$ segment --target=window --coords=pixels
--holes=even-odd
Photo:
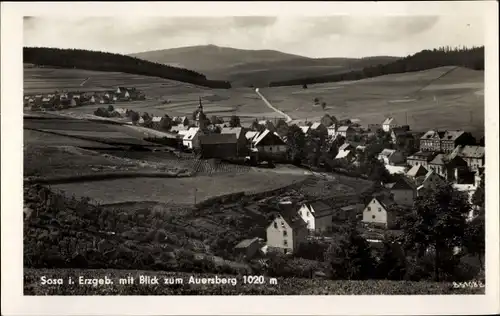
[[[374,215],[372,215],[372,219],[375,219],[377,217]]]
[[[274,222],[274,228],[277,229],[278,227],[276,222]]]
[[[378,211],[381,212],[381,208],[379,206]]]
[[[284,230],[283,232],[283,236],[286,237],[287,235],[287,230]]]
[[[283,220],[281,223],[281,227],[285,227]]]
[[[367,211],[371,211],[371,207],[366,208],[369,210]]]
[[[286,239],[283,241],[284,246],[288,246],[288,243]]]

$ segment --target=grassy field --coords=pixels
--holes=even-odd
[[[145,178],[125,179],[79,183],[73,183],[53,185],[52,188],[80,197],[87,196],[102,204],[111,204],[129,202],[154,201],[161,203],[182,204],[190,205],[194,203],[196,197],[197,202],[216,196],[245,191],[251,193],[261,192],[276,189],[303,180],[306,176],[290,175],[276,177],[276,175],[262,172],[248,172],[240,174],[226,174],[214,176],[199,176],[191,178],[181,178],[163,179]]]
[[[484,288],[454,289],[451,283],[392,281],[383,280],[353,281],[344,281],[316,280],[296,278],[277,278],[277,284],[270,284],[269,277],[265,279],[265,284],[257,285],[244,284],[242,276],[230,275],[216,275],[220,277],[235,278],[237,282],[236,286],[226,285],[205,285],[189,284],[189,278],[192,276],[196,278],[214,278],[215,274],[202,273],[162,272],[127,270],[86,270],[64,269],[24,269],[24,295],[242,295],[378,295],[434,295],[445,294],[449,295],[466,294],[484,294]],[[156,276],[161,280],[175,278],[182,279],[182,284],[172,285],[139,285],[137,281],[141,275]],[[114,284],[99,286],[68,284],[68,277],[77,280],[79,276],[90,279],[108,277]],[[49,278],[63,278],[64,285],[41,285],[41,276]],[[134,285],[119,285],[119,279],[131,276],[136,280]]]
[[[338,118],[355,118],[360,119],[362,125],[381,123],[387,115],[393,115],[400,124],[408,123],[414,131],[422,131],[433,128],[463,129],[480,134],[484,132],[484,72],[455,67],[442,67],[419,72],[389,75],[357,81],[309,85],[307,90],[299,86],[279,87],[260,89],[261,93],[276,107],[298,120],[317,120],[327,113],[334,115]],[[319,105],[315,106],[313,101],[315,97],[326,104],[325,112]]]
[[[432,128],[465,129],[478,134],[484,133],[484,72],[456,67],[442,67],[424,71],[389,75],[357,81],[311,85],[305,90],[300,86],[261,88],[260,92],[276,107],[297,120],[316,120],[328,113],[339,118],[359,118],[362,124],[381,123],[387,115],[392,115],[403,125],[406,121],[415,131],[423,131]],[[158,115],[168,114],[171,116],[190,115],[198,105],[198,98],[202,96],[205,112],[209,115],[228,117],[234,114],[240,116],[242,121],[247,123],[256,118],[280,118],[279,114],[268,108],[251,88],[235,88],[227,90],[217,90],[198,87],[188,84],[157,78],[136,76],[127,74],[65,69],[33,68],[25,68],[25,93],[50,92],[63,89],[76,90],[90,90],[115,88],[120,85],[139,88],[145,92],[148,98],[144,101],[114,104],[117,106]],[[95,105],[63,110],[67,113],[91,113],[100,105]],[[315,97],[326,103],[326,111],[312,101]],[[169,104],[162,104],[166,100],[170,100]],[[88,78],[84,85],[79,86]]]

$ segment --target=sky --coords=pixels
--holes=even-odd
[[[484,30],[481,16],[468,16],[464,13],[444,16],[332,16],[304,17],[282,16],[194,17],[68,17],[64,18],[46,17],[24,17],[24,46],[89,49],[124,54],[179,47],[211,44],[219,46],[247,49],[268,49],[315,58],[335,57],[406,56],[425,49],[431,49],[443,46],[484,46]]]

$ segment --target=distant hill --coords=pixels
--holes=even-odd
[[[371,66],[369,61],[363,69],[327,75],[309,76],[305,76],[301,78],[286,80],[277,80],[270,83],[269,86],[279,86],[298,85],[320,83],[356,80],[384,75],[425,70],[445,66],[460,66],[476,70],[484,70],[484,47],[462,48],[456,48],[442,47],[442,48],[431,50],[424,50],[415,54],[386,63],[376,64],[377,59],[373,60]]]
[[[209,78],[227,81],[231,82],[232,86],[268,86],[270,82],[315,76],[329,75],[356,70],[369,66],[391,62],[398,59],[398,57],[374,57],[358,59],[354,58],[321,58],[317,59],[271,50],[248,50],[223,47],[212,45],[204,45],[152,51],[134,54],[130,56],[162,64],[180,66],[205,73]]]
[[[195,71],[165,65],[151,62],[128,56],[103,52],[74,49],[64,49],[33,47],[24,47],[23,52],[23,62],[36,65],[49,66],[53,66],[63,68],[74,68],[88,70],[119,72],[157,77],[179,81],[212,88],[231,88],[230,83],[225,81],[209,80],[202,74]]]

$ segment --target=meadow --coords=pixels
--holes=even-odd
[[[387,115],[393,115],[400,124],[408,123],[414,131],[424,131],[431,128],[454,129],[464,129],[479,135],[484,133],[484,72],[451,66],[416,72],[388,75],[355,81],[309,85],[307,89],[297,86],[261,88],[260,91],[272,105],[288,114],[297,122],[318,120],[326,113],[340,118],[359,118],[363,125],[381,123]],[[25,93],[48,92],[64,89],[83,90],[112,89],[118,86],[136,87],[146,93],[148,100],[115,104],[116,107],[123,107],[156,115],[189,116],[199,104],[198,98],[202,97],[204,109],[208,116],[215,115],[227,118],[234,114],[240,116],[242,122],[248,123],[255,119],[269,118],[274,119],[280,118],[279,114],[267,107],[251,88],[235,88],[226,90],[210,89],[164,79],[118,73],[110,73],[70,69],[25,68]],[[64,110],[63,113],[77,114],[92,113],[100,105],[94,105]],[[320,105],[314,104],[315,97],[327,104],[324,111]]]

